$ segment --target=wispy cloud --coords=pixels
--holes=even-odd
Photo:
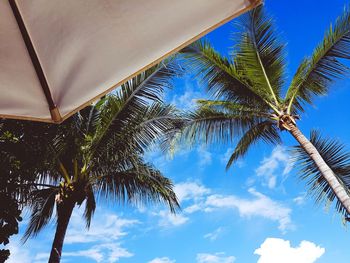
[[[225,256],[225,254],[223,253],[217,253],[213,254],[205,253],[199,253],[201,254],[197,254],[196,260],[197,258],[197,263],[234,263],[235,261],[235,257],[233,256]]]
[[[308,194],[304,193],[306,192],[302,193],[293,199],[293,202],[298,205],[302,205],[305,204],[306,195]]]
[[[65,246],[62,255],[62,263],[72,258],[82,258],[89,259],[96,262],[104,262],[113,263],[118,261],[122,258],[132,257],[133,253],[129,252],[128,249],[122,246],[123,238],[127,235],[129,230],[140,224],[139,220],[123,218],[110,212],[103,211],[98,207],[89,230],[86,229],[84,220],[82,219],[83,209],[76,209],[72,215],[65,242]],[[53,236],[52,230],[43,232],[39,240],[35,239],[29,240],[24,246],[20,244],[20,240],[11,240],[11,258],[9,262],[15,263],[19,262],[24,263],[43,263],[48,261]],[[21,229],[26,227],[22,224]]]
[[[171,260],[171,259],[167,257],[164,257],[160,258],[156,258],[148,262],[149,263],[173,263],[177,262],[175,260]]]
[[[182,202],[190,200],[197,200],[202,199],[211,192],[208,188],[197,182],[192,182],[188,181],[188,182],[179,183],[175,185],[174,190],[180,202]]]
[[[209,189],[197,182],[193,182],[187,181],[189,182],[185,182],[179,183],[174,186],[174,190],[182,207],[184,207],[183,212],[175,215],[170,213],[168,210],[163,210],[152,212],[152,215],[159,217],[158,224],[161,227],[165,228],[172,227],[176,227],[184,224],[190,221],[188,215],[197,211],[201,209],[196,203],[200,203],[204,201],[205,197],[210,193],[210,189]]]
[[[158,212],[154,212],[153,215],[157,216],[160,218],[158,222],[158,225],[161,227],[170,227],[179,226],[185,224],[188,220],[189,222],[189,218],[182,214],[173,214],[166,210],[162,210]]]
[[[115,241],[126,235],[125,229],[132,227],[141,223],[137,220],[133,219],[128,219],[122,218],[117,215],[109,213],[101,213],[97,214],[94,218],[90,229],[86,231],[85,225],[82,221],[82,212],[83,211],[79,210],[72,215],[72,216],[65,240],[65,244],[87,243]]]
[[[220,160],[221,164],[226,165],[228,162],[231,156],[234,151],[234,149],[232,148],[228,148],[224,154],[222,156],[221,154]],[[239,168],[241,168],[245,166],[245,164],[243,160],[237,160],[233,165]]]
[[[281,146],[276,146],[273,150],[270,156],[262,160],[259,167],[255,171],[257,176],[259,176],[263,178],[265,184],[271,189],[275,188],[277,183],[277,179],[278,175],[276,173],[282,169],[281,174],[284,178],[288,176],[292,168],[292,164],[291,159],[285,147]]]
[[[212,232],[205,234],[204,237],[205,238],[210,240],[213,241],[217,240],[220,235],[222,234],[223,230],[223,229],[224,228],[220,227],[218,228]]]
[[[10,257],[9,258],[6,262],[9,263],[20,263],[18,262],[25,263],[30,263],[32,262],[32,258],[31,257],[30,252],[28,249],[24,248],[19,245],[20,241],[15,240],[11,240],[11,242],[8,247],[5,248],[8,249],[9,249],[11,253]]]
[[[189,215],[197,212],[207,213],[211,213],[221,209],[237,210],[240,217],[248,218],[259,217],[278,222],[278,227],[283,233],[290,229],[294,229],[291,218],[291,209],[280,202],[276,201],[252,188],[248,190],[250,196],[245,198],[234,195],[226,195],[218,194],[198,182],[186,182],[175,185],[175,191],[178,195],[183,207],[183,214],[176,217],[164,211],[156,215],[161,217],[160,223],[164,226],[173,226],[185,224],[189,221]],[[206,238],[210,238],[209,234]]]
[[[277,238],[267,238],[259,248],[253,253],[260,256],[258,263],[281,263],[279,262],[288,263],[296,263],[294,262],[303,263],[313,263],[322,256],[325,252],[325,248],[320,247],[313,243],[308,241],[301,241],[297,247],[291,247],[290,241]]]
[[[253,198],[242,198],[237,196],[231,195],[223,196],[225,195],[212,195],[208,197],[206,202],[206,206],[214,209],[215,208],[237,209],[241,217],[245,217],[249,218],[256,217],[262,217],[273,221],[277,221],[279,224],[278,228],[283,232],[293,227],[290,215],[292,210],[278,202],[273,200],[265,195],[256,191],[255,189],[251,188],[249,192]]]
[[[120,258],[128,258],[133,256],[133,254],[128,251],[124,248],[118,243],[104,243],[106,244],[96,245],[89,249],[85,250],[80,250],[72,252],[64,252],[62,256],[64,260],[66,258],[78,257],[89,258],[99,263],[102,262],[106,262],[113,263],[119,261]]]
[[[171,104],[175,105],[178,108],[182,110],[191,110],[195,109],[196,105],[196,101],[201,98],[205,97],[205,95],[201,92],[199,87],[196,82],[193,82],[191,78],[187,77],[185,80],[184,84],[184,88],[182,93],[177,92],[179,93],[174,94],[172,98],[170,100]]]
[[[200,167],[204,167],[209,165],[212,164],[212,156],[211,152],[208,151],[205,146],[201,146],[197,148],[198,164]]]

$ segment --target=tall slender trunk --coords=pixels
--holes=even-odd
[[[63,244],[66,233],[67,228],[75,205],[75,203],[70,200],[65,200],[62,204],[58,204],[57,211],[57,215],[58,217],[56,230],[54,240],[53,242],[49,260],[48,262],[51,263],[59,263],[61,258]]]
[[[321,173],[335,194],[346,210],[349,215],[350,213],[350,197],[347,192],[337,178],[331,169],[324,160],[316,148],[301,132],[294,124],[289,124],[290,132],[294,138],[298,141],[300,145],[306,152],[315,163]]]

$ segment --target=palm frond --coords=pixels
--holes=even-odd
[[[238,114],[242,116],[248,115],[249,116],[254,116],[264,118],[268,118],[273,116],[267,112],[262,111],[260,107],[256,105],[248,105],[236,103],[231,101],[223,100],[206,100],[200,99],[196,101],[200,109],[205,109],[203,108],[211,109],[225,113]]]
[[[164,89],[171,87],[172,78],[181,74],[182,70],[174,61],[166,61],[151,68],[124,84],[116,94],[109,95],[104,103],[100,108],[100,114],[96,132],[92,142],[92,146],[96,152],[103,150],[110,137],[116,134],[121,134],[121,129],[125,128],[125,124],[131,121],[141,114],[144,114],[147,107],[153,103],[158,103],[162,102],[163,94]]]
[[[208,41],[198,41],[182,50],[181,53],[185,59],[185,66],[200,78],[201,82],[205,85],[210,95],[214,96],[217,99],[223,99],[243,104],[250,105],[255,104],[266,108],[269,106],[265,99],[251,87],[243,76],[245,75],[238,72],[234,63],[216,51],[214,49]]]
[[[312,131],[310,137],[310,141],[316,148],[324,160],[333,172],[340,183],[343,184],[345,189],[350,193],[350,152],[346,152],[345,146],[338,141],[327,138],[323,138],[318,131]],[[335,201],[336,197],[333,191],[318,169],[314,162],[301,146],[296,146],[293,151],[295,155],[296,166],[299,167],[301,179],[306,181],[309,188],[309,194],[314,197],[317,203],[327,202],[326,203]],[[347,215],[346,210],[338,200],[336,200],[336,209],[340,214]]]
[[[137,206],[142,205],[147,205],[151,203],[165,203],[169,208],[171,212],[175,213],[179,208],[179,204],[175,193],[173,189],[173,183],[150,165],[139,162],[137,166],[133,167],[124,167],[124,169],[115,170],[114,167],[106,167],[101,176],[96,177],[95,185],[98,190],[98,194],[103,196],[107,199],[111,199],[122,204],[127,203],[132,204]]]
[[[312,103],[314,97],[327,94],[331,85],[337,80],[349,75],[349,68],[341,61],[344,59],[350,59],[350,12],[349,8],[345,8],[344,12],[328,30],[325,34],[323,41],[317,46],[310,58],[305,58],[299,66],[286,95],[285,101],[287,102],[289,112],[298,110],[303,111],[303,105]]]
[[[102,162],[112,157],[117,161],[125,157],[122,156],[128,156],[136,153],[141,154],[149,147],[165,139],[165,135],[177,130],[182,120],[177,110],[173,106],[155,103],[149,106],[144,107],[142,112],[135,113],[123,122],[123,126],[113,131],[109,132],[109,137],[104,140],[104,145],[98,148],[98,152],[95,153],[95,157],[100,159]]]
[[[86,196],[85,200],[86,200],[85,206],[84,217],[86,221],[86,227],[89,228],[91,223],[92,218],[96,208],[96,202],[92,187],[90,185],[89,187],[86,191]]]
[[[48,224],[52,216],[55,205],[55,197],[57,193],[57,189],[53,188],[46,188],[48,189],[37,190],[32,193],[32,199],[30,205],[31,211],[30,220],[28,224],[27,228],[23,237],[24,242],[28,240],[28,238],[35,236]]]
[[[274,27],[273,19],[267,15],[261,6],[260,6],[246,14],[238,21],[237,25],[240,31],[234,34],[234,40],[237,43],[232,54],[237,71],[241,73],[249,84],[253,88],[255,92],[275,106],[279,106],[281,89],[285,80],[285,44],[281,42]]]
[[[183,126],[182,137],[186,139],[189,144],[194,143],[199,141],[203,141],[207,144],[212,143],[219,143],[232,142],[234,136],[239,136],[243,134],[262,119],[260,116],[256,116],[254,112],[249,111],[248,107],[237,108],[236,110],[225,111],[219,110],[214,107],[203,106],[197,110],[188,114],[186,123]]]
[[[266,120],[256,125],[251,128],[241,137],[236,146],[234,151],[231,156],[226,166],[226,171],[232,166],[233,162],[244,156],[252,145],[258,142],[259,140],[276,145],[281,143],[281,138],[280,138],[278,129],[275,123],[269,120]]]

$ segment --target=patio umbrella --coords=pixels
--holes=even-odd
[[[196,40],[217,27],[257,5],[260,0],[86,0],[62,0],[58,1],[38,0],[0,0],[0,117],[5,118],[25,119],[49,122],[61,122],[79,110],[139,73]]]

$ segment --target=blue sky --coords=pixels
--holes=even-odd
[[[343,226],[339,217],[332,208],[327,211],[322,207],[315,206],[313,200],[305,195],[306,188],[304,182],[300,181],[289,157],[288,147],[296,144],[288,134],[283,134],[284,144],[276,147],[259,145],[251,150],[245,159],[237,163],[227,174],[224,169],[228,154],[234,145],[218,145],[207,147],[199,145],[190,149],[182,146],[172,159],[165,157],[158,151],[150,152],[147,156],[164,174],[173,180],[183,209],[177,216],[170,215],[164,207],[148,207],[134,208],[103,204],[97,209],[90,231],[86,231],[81,217],[82,211],[77,210],[73,215],[66,239],[62,262],[87,262],[186,263],[244,263],[248,262],[269,263],[281,262],[318,263],[349,263],[350,253],[348,246],[350,242],[349,230]],[[342,11],[348,1],[336,0],[304,1],[266,0],[266,10],[275,17],[277,25],[288,45],[289,76],[293,75],[298,64],[303,57],[310,54],[315,46],[322,38],[324,31],[329,25]],[[339,139],[350,147],[348,107],[346,101],[350,96],[350,81],[344,81],[334,86],[328,96],[318,99],[315,106],[310,108],[299,123],[301,129],[307,136],[312,128],[319,129],[323,134]],[[10,263],[46,262],[54,233],[54,223],[36,238],[22,245],[16,236],[11,243],[12,255]],[[177,80],[173,91],[167,93],[167,99],[181,108],[191,108],[195,99],[203,97],[202,90],[195,79],[188,77],[183,80]],[[230,34],[233,29],[232,25],[227,24],[209,35],[209,39],[220,52],[227,54],[231,45]],[[25,219],[20,230],[24,231]]]

